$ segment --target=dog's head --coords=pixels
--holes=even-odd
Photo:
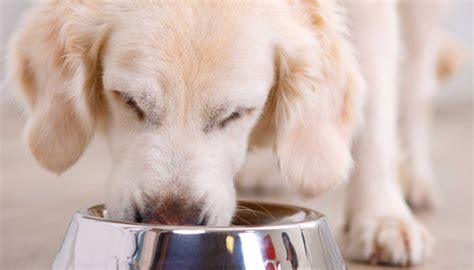
[[[250,140],[252,147],[267,144],[274,148],[282,172],[292,187],[306,196],[316,195],[332,186],[346,175],[351,164],[350,145],[352,130],[360,115],[360,93],[361,79],[344,36],[344,26],[335,5],[308,1],[289,3],[239,2],[111,1],[61,1],[37,8],[15,37],[12,50],[16,72],[30,113],[26,134],[31,150],[40,163],[49,170],[60,173],[76,162],[88,144],[95,130],[100,129],[108,138],[113,159],[108,206],[111,217],[152,223],[225,225],[230,222],[235,206],[233,178],[243,163]]]

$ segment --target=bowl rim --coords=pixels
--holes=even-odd
[[[106,204],[97,204],[79,209],[75,214],[81,218],[120,227],[163,231],[184,234],[193,234],[213,232],[245,232],[256,231],[275,230],[310,227],[314,227],[316,223],[326,220],[326,216],[319,212],[309,208],[296,205],[288,204],[257,200],[237,200],[237,203],[246,202],[270,205],[287,208],[295,209],[306,213],[305,219],[298,222],[289,222],[264,225],[257,225],[241,226],[237,225],[229,226],[209,226],[187,225],[172,225],[150,224],[116,220],[95,216],[90,213],[90,209],[101,207],[104,208]]]

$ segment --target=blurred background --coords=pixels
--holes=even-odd
[[[96,138],[79,162],[59,177],[43,170],[32,157],[22,139],[22,131],[25,121],[18,107],[11,103],[8,92],[1,90],[0,98],[0,269],[49,269],[61,242],[71,216],[76,209],[93,204],[101,203],[105,186],[105,180],[110,167],[110,159],[101,138]],[[473,49],[473,1],[449,1],[449,7],[443,19],[443,28],[460,41],[465,50],[464,62],[456,75],[441,86],[437,93],[432,152],[436,172],[440,203],[433,213],[424,213],[418,216],[434,234],[437,241],[433,255],[422,268],[427,269],[473,269],[473,170]],[[328,215],[333,226],[337,228],[341,223],[344,192],[341,187],[316,200],[303,202],[283,192],[267,196],[263,199],[279,200],[309,206]],[[28,1],[10,1],[0,0],[1,57],[5,54],[4,49],[22,14],[32,4]],[[4,81],[5,67],[3,62],[0,66],[0,81]],[[368,266],[349,264],[350,269],[368,269]]]

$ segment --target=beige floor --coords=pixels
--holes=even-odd
[[[96,141],[76,166],[59,177],[46,172],[34,161],[21,141],[21,130],[24,122],[13,109],[2,108],[0,149],[1,157],[1,179],[0,192],[1,200],[0,269],[48,269],[60,244],[70,217],[75,209],[101,201],[104,183],[110,163],[104,147],[100,141]],[[450,106],[438,110],[435,123],[433,154],[438,180],[441,202],[438,209],[433,213],[419,214],[420,219],[430,228],[437,240],[433,256],[422,266],[415,269],[473,269],[473,230],[472,169],[473,159],[472,103],[464,105]],[[339,189],[315,201],[302,202],[288,195],[267,196],[266,199],[282,200],[310,206],[328,215],[335,230],[341,219],[343,192]],[[349,263],[349,269],[385,269],[380,267],[373,267]]]

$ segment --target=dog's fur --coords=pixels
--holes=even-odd
[[[348,176],[352,166],[343,249],[351,259],[401,265],[420,263],[430,251],[430,237],[413,216],[405,201],[397,180],[399,144],[405,155],[406,197],[413,206],[429,206],[432,202],[432,178],[427,145],[429,96],[435,85],[435,64],[437,53],[436,28],[439,6],[420,2],[343,2],[348,15],[338,3],[331,1],[305,0],[265,2],[259,1],[224,2],[220,1],[185,2],[167,1],[71,1],[50,2],[34,9],[14,38],[10,52],[12,69],[20,84],[30,115],[26,130],[27,141],[33,154],[45,168],[60,174],[75,163],[87,146],[96,130],[108,137],[114,165],[110,177],[110,192],[107,203],[111,217],[155,223],[228,225],[235,210],[235,193],[233,179],[244,163],[247,151],[254,152],[266,147],[272,148],[280,173],[292,189],[305,197],[313,197],[329,189]],[[258,183],[258,167],[246,174],[247,164],[239,175],[255,175],[242,181],[245,185]],[[398,20],[399,15],[405,42],[401,58]],[[401,106],[401,130],[397,132],[397,110]],[[400,92],[396,83],[399,65],[403,67],[400,71]],[[420,22],[418,14],[425,14]]]

